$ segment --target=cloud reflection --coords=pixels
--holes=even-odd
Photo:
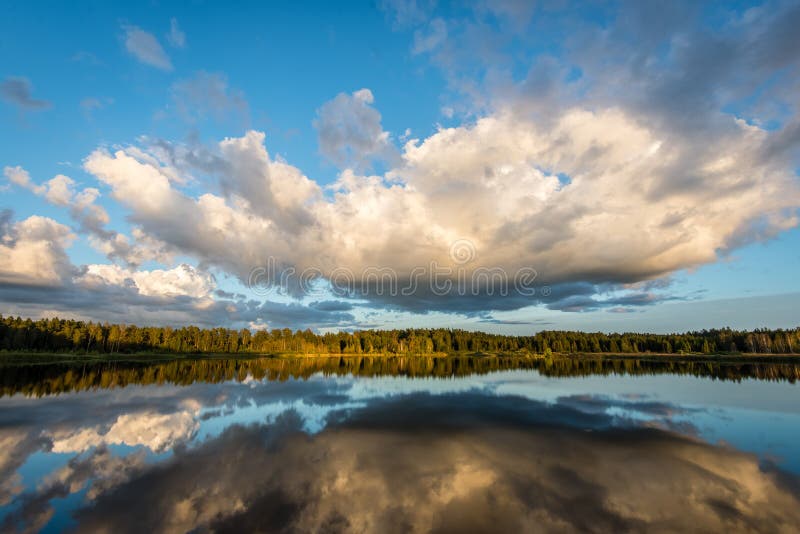
[[[50,502],[54,499],[63,498],[83,490],[88,486],[87,498],[93,499],[98,495],[130,479],[132,475],[144,465],[144,453],[140,451],[124,457],[113,456],[106,447],[99,447],[86,457],[78,456],[70,460],[68,464],[51,475],[33,492],[23,495],[17,507],[0,522],[0,532],[38,532],[50,522],[54,512]]]
[[[303,421],[291,411],[269,424],[234,425],[194,448],[177,450],[172,458],[119,485],[76,514],[78,531],[100,532],[271,531],[393,532],[516,531],[637,531],[646,529],[707,531],[736,530],[782,531],[800,528],[800,498],[794,476],[760,466],[755,456],[697,441],[657,429],[621,425],[606,413],[585,412],[565,403],[548,404],[515,397],[489,397],[474,393],[434,395],[418,394],[376,401],[362,409],[340,412],[321,433],[310,435],[303,431]]]
[[[106,444],[121,444],[130,446],[143,445],[156,452],[163,451],[191,438],[200,426],[195,419],[195,414],[188,411],[182,411],[171,414],[145,413],[120,415],[111,427],[104,433],[97,427],[85,428],[54,436],[52,444],[52,451],[57,453],[70,452],[82,452],[94,447]]]

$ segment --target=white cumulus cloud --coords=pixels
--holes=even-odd
[[[75,237],[69,228],[49,218],[38,216],[31,216],[24,220],[12,224],[7,215],[0,218],[0,272],[0,284],[28,285],[41,286],[59,285],[72,273],[72,266],[64,249],[68,248]]]
[[[114,264],[92,264],[86,266],[85,273],[79,278],[79,282],[90,286],[99,284],[125,286],[132,282],[139,294],[146,296],[159,297],[187,296],[199,299],[208,298],[215,288],[213,277],[196,269],[190,265],[182,264],[172,269],[136,270],[125,269]]]
[[[441,129],[426,139],[407,141],[399,163],[383,176],[365,176],[346,169],[328,198],[319,195],[319,187],[292,165],[269,158],[262,133],[250,132],[243,137],[223,140],[216,149],[216,167],[223,195],[205,193],[194,198],[173,187],[169,170],[124,148],[113,154],[96,150],[86,161],[86,169],[112,188],[112,195],[131,210],[131,218],[156,239],[242,278],[268,254],[299,269],[314,267],[329,275],[336,267],[361,272],[371,266],[391,268],[402,277],[433,261],[448,264],[451,243],[463,238],[475,245],[476,259],[466,268],[497,267],[512,272],[525,266],[538,270],[542,284],[631,284],[669,275],[675,271],[715,261],[720,251],[765,238],[796,225],[800,191],[790,169],[763,157],[763,149],[771,134],[733,119],[703,146],[692,143],[670,131],[646,126],[622,109],[589,110],[570,107],[546,126],[501,110],[462,127]],[[370,100],[365,93],[352,99]]]

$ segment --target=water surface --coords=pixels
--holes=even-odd
[[[570,361],[464,357],[460,358],[362,358],[217,360],[141,363],[0,366],[0,531],[155,532],[301,532],[732,531],[795,532],[800,526],[800,396],[798,367],[790,363],[703,361],[593,360]]]

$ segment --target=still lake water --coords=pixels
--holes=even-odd
[[[800,529],[800,385],[800,366],[789,364],[654,363],[645,361],[537,362],[510,359],[330,358],[319,360],[209,360],[167,363],[0,367],[0,531],[89,532],[400,532],[729,531],[796,532]]]

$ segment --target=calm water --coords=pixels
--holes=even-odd
[[[0,531],[154,532],[259,531],[373,532],[726,531],[797,532],[800,527],[800,388],[795,365],[623,362],[609,360],[573,363],[462,359],[400,358],[388,360],[335,358],[317,361],[208,361],[138,365],[0,367]]]

